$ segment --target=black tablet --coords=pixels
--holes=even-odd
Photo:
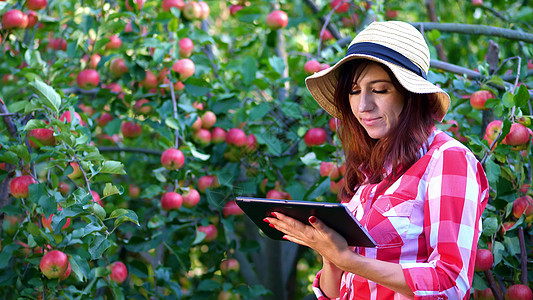
[[[333,229],[343,236],[347,241],[349,246],[370,247],[375,247],[376,245],[374,240],[365,229],[352,214],[345,205],[338,203],[285,200],[245,197],[237,197],[235,200],[238,205],[245,213],[268,237],[278,240],[283,240],[283,233],[269,226],[263,219],[266,217],[272,217],[271,212],[279,212],[294,218],[309,226],[308,217],[315,216],[321,220],[329,227]]]

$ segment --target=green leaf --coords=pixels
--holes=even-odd
[[[485,162],[485,168],[488,181],[491,186],[495,186],[499,179],[500,173],[501,175],[501,170],[500,166],[490,159]]]
[[[0,161],[15,165],[18,164],[19,158],[17,154],[11,151],[6,151],[0,155]]]
[[[245,57],[244,62],[243,61],[241,70],[242,78],[243,83],[247,86],[251,84],[254,79],[255,81],[257,69],[256,60],[257,59],[250,57]]]
[[[124,169],[124,164],[123,166],[122,162],[116,161],[105,161],[102,166],[101,170],[99,171],[102,173],[116,174],[121,175],[125,175],[126,173]]]
[[[139,223],[137,214],[133,211],[128,209],[117,209],[113,211],[108,219],[118,218],[115,221],[115,227],[116,227],[123,223],[128,221],[140,226]]]
[[[34,81],[29,84],[30,90],[37,95],[42,104],[51,109],[57,113],[61,104],[61,98],[59,95],[52,87],[41,81]]]
[[[282,58],[275,56],[269,58],[269,62],[272,67],[278,74],[283,75],[283,73],[285,69],[285,64]]]
[[[483,229],[482,234],[485,236],[491,236],[498,231],[499,225],[498,226],[498,221],[496,217],[490,217],[483,220]]]
[[[43,120],[34,119],[32,119],[28,121],[24,128],[25,131],[28,131],[32,129],[46,128],[46,124],[47,125]]]
[[[514,98],[513,94],[509,92],[505,92],[502,98],[502,103],[506,108],[510,108],[514,106],[515,105]]]
[[[270,106],[269,103],[263,102],[262,102],[258,105],[253,107],[250,111],[248,117],[250,121],[254,121],[262,119],[264,116],[268,114],[270,110]]]
[[[190,146],[191,155],[192,153],[193,157],[197,158],[203,161],[209,160],[210,156],[209,154],[204,154],[199,152],[192,146],[191,148]]]
[[[0,253],[0,269],[2,269],[6,268],[9,263],[10,263],[12,255],[14,251],[15,250],[20,247],[20,246],[14,243],[11,243],[4,247],[2,247],[2,251]]]
[[[304,197],[304,199],[313,201],[314,200],[328,191],[330,187],[330,181],[331,181],[329,177],[322,177],[320,181],[315,184],[309,189],[307,193]]]
[[[220,285],[219,283],[213,280],[209,280],[203,280],[198,286],[198,290],[201,291],[214,291],[218,289],[219,289]]]
[[[110,183],[106,183],[105,187],[103,192],[104,196],[105,197],[116,194],[121,194],[117,187]]]
[[[92,259],[98,259],[102,256],[103,252],[107,250],[111,246],[111,242],[104,237],[103,235],[99,234],[98,234],[93,241],[88,249]]]
[[[494,263],[494,265],[496,265],[500,263],[505,255],[505,248],[501,242],[497,241],[495,241],[493,245]]]
[[[298,119],[302,119],[303,117],[301,111],[301,107],[297,103],[289,101],[285,101],[282,105],[281,109],[284,114],[289,117]]]
[[[528,101],[530,98],[530,96],[527,87],[523,84],[521,84],[518,89],[518,90],[514,96],[514,100],[515,104],[519,107],[523,107],[523,106],[527,105]]]
[[[11,146],[10,150],[17,154],[18,157],[22,158],[25,162],[29,162],[31,158],[27,148],[25,145],[17,145],[12,147]]]
[[[269,133],[259,133],[255,135],[259,144],[263,144],[267,146],[267,149],[269,153],[275,156],[280,156],[282,153],[282,143],[278,138],[273,135]]]
[[[169,127],[175,130],[180,130],[181,128],[180,124],[178,120],[172,117],[165,119],[165,124]]]

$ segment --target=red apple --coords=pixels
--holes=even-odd
[[[337,195],[343,186],[344,184],[344,178],[342,178],[337,182],[336,182],[332,180],[330,182],[330,190],[333,194]]]
[[[161,6],[164,12],[165,11],[170,11],[172,7],[176,7],[177,9],[182,10],[185,5],[184,1],[182,0],[163,0]]]
[[[243,215],[244,213],[234,200],[232,200],[227,202],[226,202],[222,210],[223,216],[226,218],[231,215],[237,215],[235,216]]]
[[[196,131],[202,128],[202,121],[201,117],[197,116],[197,118],[195,122],[191,125],[191,129],[194,131]]]
[[[41,259],[39,267],[42,273],[49,279],[53,279],[62,277],[66,271],[68,267],[69,262],[68,258],[66,254],[58,250],[52,250],[45,253]]]
[[[475,266],[474,270],[478,272],[486,271],[491,269],[494,261],[494,259],[493,255],[491,251],[487,249],[477,249],[475,262]]]
[[[71,272],[71,266],[69,261],[67,268],[65,272],[59,279],[60,281],[65,280],[70,276]]]
[[[195,207],[199,202],[201,198],[199,193],[196,189],[192,188],[189,189],[189,190],[182,194],[183,201],[183,206],[189,208]]]
[[[13,178],[10,183],[10,191],[14,198],[28,198],[29,196],[29,185],[33,184],[37,184],[37,181],[30,175],[24,175]]]
[[[230,5],[229,8],[230,14],[233,16],[240,10],[244,8],[242,5]]]
[[[471,5],[475,7],[480,6],[484,5],[483,4],[483,0],[471,0]]]
[[[330,4],[330,8],[333,9],[335,9],[335,13],[344,13],[348,11],[350,6],[349,1],[345,0],[331,0]]]
[[[138,198],[140,195],[140,190],[139,186],[138,186],[134,184],[129,184],[128,188],[129,192],[129,196],[132,198]]]
[[[85,90],[89,90],[95,88],[99,83],[100,78],[98,73],[96,70],[92,69],[87,69],[82,71],[78,74],[77,79],[76,78],[79,87]]]
[[[132,121],[123,121],[121,125],[121,129],[122,135],[126,138],[138,138],[142,133],[142,129],[141,125],[136,123]]]
[[[320,71],[320,63],[315,60],[310,60],[306,62],[304,66],[304,72],[309,75],[313,75],[312,74]]]
[[[126,280],[128,273],[127,266],[126,268],[125,264],[119,261],[117,261],[110,265],[111,273],[109,278],[113,281],[119,284],[120,284]]]
[[[88,62],[88,67],[92,69],[96,69],[101,59],[101,56],[97,54],[93,54],[90,58]]]
[[[202,116],[201,118],[202,122],[202,128],[209,129],[213,127],[216,122],[217,119],[215,114],[211,111],[206,111]]]
[[[114,58],[111,62],[109,66],[110,73],[117,77],[120,77],[126,73],[129,72],[129,69],[122,58]]]
[[[161,206],[163,210],[167,211],[174,210],[178,210],[181,206],[183,202],[183,199],[181,195],[177,193],[173,192],[167,192],[162,196],[161,201]]]
[[[204,20],[208,18],[210,11],[209,5],[204,1],[199,1],[198,4],[200,5],[201,9],[200,17],[199,18],[200,20]]]
[[[146,89],[152,89],[157,87],[158,85],[158,79],[154,74],[154,73],[149,70],[146,70],[145,75],[145,77],[140,81],[140,85]]]
[[[387,9],[385,13],[386,20],[387,19],[392,19],[397,18],[398,15],[398,11],[396,10],[391,10]]]
[[[26,28],[32,28],[36,25],[39,20],[39,19],[36,12],[32,11],[29,11],[27,15],[28,23]]]
[[[242,129],[236,128],[231,128],[226,134],[226,143],[232,145],[236,145],[234,146],[240,147],[244,146],[246,144],[247,138],[245,133]]]
[[[282,192],[272,189],[274,190],[270,190],[267,192],[265,197],[269,199],[274,199],[285,200],[285,194]]]
[[[186,3],[182,10],[183,15],[187,20],[191,21],[200,19],[202,15],[202,7],[198,2],[194,1],[190,1]]]
[[[447,120],[442,122],[443,124],[452,125],[447,129],[446,130],[454,134],[458,134],[459,132],[459,125],[457,121],[455,120]]]
[[[225,259],[221,261],[220,265],[220,269],[222,273],[222,274],[226,274],[232,271],[238,272],[240,268],[240,264],[239,263],[236,259],[230,258],[229,259]]]
[[[224,142],[226,138],[226,131],[223,129],[219,127],[213,127],[211,131],[211,140],[213,144]]]
[[[487,288],[483,290],[474,290],[474,300],[495,300],[495,298],[491,289],[489,288]]]
[[[525,195],[514,200],[512,209],[512,213],[514,217],[518,219],[519,218],[525,213],[526,221],[528,221],[528,219],[533,219],[533,200],[529,195]]]
[[[473,93],[470,97],[470,103],[472,107],[473,108],[479,110],[486,110],[491,108],[486,107],[485,104],[487,100],[491,98],[495,98],[494,94],[492,92],[484,90],[480,90]]]
[[[23,29],[27,27],[28,23],[28,16],[26,15],[21,11],[17,9],[12,9],[7,11],[2,15],[2,19],[1,21],[3,29]]]
[[[125,0],[125,8],[129,11],[134,11],[142,10],[143,7],[146,0],[129,0]],[[131,7],[129,3],[131,1],[133,2],[134,7]]]
[[[195,65],[193,61],[187,58],[184,58],[177,61],[172,65],[171,69],[179,74],[179,79],[183,81],[190,77],[194,74],[195,70]]]
[[[97,124],[102,127],[105,127],[108,123],[114,119],[114,117],[110,114],[106,112],[102,112],[102,113],[98,119],[97,120]]]
[[[279,10],[275,10],[268,14],[267,18],[266,19],[266,24],[270,29],[275,30],[279,29],[284,28],[288,25],[288,15],[283,11]]]
[[[201,193],[205,193],[205,191],[209,188],[215,188],[221,185],[218,181],[218,179],[216,176],[208,175],[204,175],[199,178],[197,183],[198,191]]]
[[[26,3],[26,7],[31,10],[35,11],[40,10],[46,8],[47,4],[47,0],[27,0]]]
[[[494,140],[495,140],[500,132],[501,132],[503,123],[501,120],[494,120],[489,123],[486,128],[486,135],[489,139]]]
[[[204,108],[203,103],[198,103],[200,102],[197,101],[193,102],[192,106],[196,109],[199,110],[203,110]]]
[[[150,105],[147,105],[151,102],[148,99],[144,98],[143,98],[136,101],[134,107],[137,112],[137,113],[144,114],[148,114],[151,112],[152,108]]]
[[[120,49],[122,42],[118,35],[112,35],[108,37],[109,41],[106,45],[105,48],[108,50],[113,50]]]
[[[249,134],[251,135],[248,135],[246,140],[245,149],[247,153],[252,153],[256,151],[258,147],[257,139],[256,138],[254,134]]]
[[[325,29],[322,33],[321,37],[320,35],[320,40],[324,42],[326,41],[333,40],[334,38],[330,31],[327,29]]]
[[[527,285],[519,284],[515,284],[508,287],[505,292],[504,299],[507,300],[532,300],[533,298],[533,291]]]
[[[48,43],[47,48],[55,50],[61,50],[66,51],[67,47],[67,41],[63,38],[50,38]]]
[[[320,71],[330,68],[330,65],[325,63],[321,63],[323,64],[320,64]]]
[[[180,150],[173,148],[169,148],[164,151],[161,156],[161,163],[166,169],[171,170],[175,170],[181,168],[184,164],[184,162],[185,158],[183,154]]]
[[[319,172],[322,177],[327,177],[329,176],[331,180],[336,180],[340,178],[340,173],[338,167],[332,162],[322,162],[319,169]]]
[[[337,130],[337,124],[338,120],[336,118],[332,118],[328,121],[328,125],[329,129],[333,132],[336,132]]]
[[[68,195],[68,194],[70,191],[70,186],[66,183],[62,181],[58,182],[58,191],[64,196]]]
[[[349,17],[342,17],[342,22],[344,27],[349,28],[353,28],[358,25],[360,24],[359,18],[357,14],[354,14]]]
[[[60,117],[60,121],[62,122],[71,123],[72,121],[72,119],[70,111],[65,111]],[[79,123],[84,126],[86,124],[82,119],[80,115],[76,112],[74,112],[74,118],[77,119],[78,119]]]
[[[50,129],[44,128],[40,128],[36,129],[33,129],[28,132],[27,136],[28,140],[28,144],[34,149],[39,148],[42,146],[51,146],[55,145],[56,141],[54,135],[54,131]]]
[[[307,146],[315,146],[322,145],[326,140],[326,131],[322,128],[312,128],[308,130],[304,136],[304,141]]]
[[[184,38],[183,38],[178,42],[179,50],[179,55],[183,57],[189,57],[192,53],[194,46],[194,44],[191,39],[190,39],[186,37]]]
[[[50,218],[46,218],[44,214],[43,214],[41,218],[41,222],[43,226],[43,227],[48,228],[52,233],[53,231],[52,227],[51,225],[54,214],[52,214],[48,217]],[[67,218],[67,220],[65,224],[61,229],[63,230],[69,227],[70,225],[70,218]]]
[[[199,226],[197,231],[204,232],[206,235],[204,239],[205,242],[210,242],[216,239],[218,234],[218,231],[215,225],[211,224],[210,224],[206,226]]]
[[[211,133],[209,130],[202,128],[199,129],[193,133],[193,139],[198,143],[203,146],[209,145],[211,142]]]
[[[511,126],[509,133],[507,134],[502,142],[504,144],[506,144],[512,146],[517,146],[525,144],[530,140],[530,134],[527,127],[519,123],[512,123]]]

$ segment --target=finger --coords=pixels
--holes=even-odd
[[[305,242],[302,240],[297,238],[297,237],[290,235],[284,235],[283,238],[284,239],[288,241],[293,242],[299,244],[303,246],[309,247],[309,245]]]

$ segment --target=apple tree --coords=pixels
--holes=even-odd
[[[533,38],[527,32],[533,21],[530,7],[501,0],[483,1],[426,1],[422,7],[417,1],[268,1],[98,0],[82,1],[11,0],[0,2],[1,26],[0,91],[0,214],[2,221],[0,263],[0,293],[8,298],[51,298],[302,299],[311,295],[310,285],[321,264],[315,252],[297,245],[267,239],[233,202],[236,195],[335,202],[343,179],[343,156],[336,132],[336,121],[320,109],[305,88],[304,78],[338,61],[354,35],[372,20],[396,19],[410,22],[422,30],[433,53],[429,78],[448,92],[453,100],[445,122],[436,125],[471,148],[485,167],[491,188],[490,201],[483,216],[483,234],[480,241],[480,266],[476,267],[472,297],[483,292],[502,300],[504,293],[530,293],[533,208],[531,182],[531,60]],[[479,89],[489,97],[477,97]]]

